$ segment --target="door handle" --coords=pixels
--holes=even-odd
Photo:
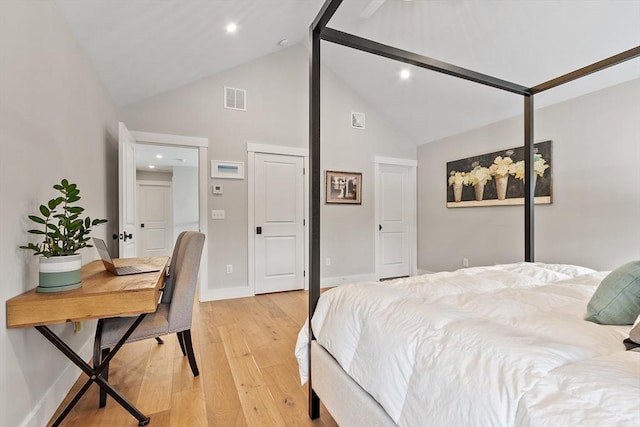
[[[383,230],[382,229],[382,225],[380,223],[379,225],[379,231]]]
[[[122,238],[125,242],[129,239],[132,239],[133,238],[132,233],[127,234],[126,232],[123,232]]]
[[[257,227],[256,228],[256,234],[261,235],[262,233],[262,228],[263,227],[259,226]]]

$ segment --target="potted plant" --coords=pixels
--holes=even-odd
[[[538,176],[542,177],[549,166],[544,158],[539,153],[534,153],[534,164],[533,185],[535,189],[536,177]],[[524,181],[524,160],[522,160],[517,162],[510,165],[510,173],[517,179]]]
[[[453,187],[454,193],[454,202],[460,202],[462,197],[462,187],[465,185],[469,185],[469,178],[467,172],[451,171],[448,180],[448,184]]]
[[[32,229],[27,232],[42,237],[42,243],[29,243],[19,248],[33,250],[35,255],[40,255],[39,262],[39,285],[36,289],[37,292],[55,292],[79,288],[81,284],[81,273],[82,261],[81,256],[76,252],[85,247],[93,247],[89,243],[89,237],[92,227],[107,222],[107,219],[92,219],[88,216],[83,218],[81,216],[85,209],[74,204],[80,200],[80,191],[75,183],[70,183],[66,178],[52,187],[62,194],[50,200],[45,204],[39,206],[40,215],[28,215],[31,221],[41,226],[41,229]]]
[[[504,200],[506,197],[506,193],[508,184],[508,180],[513,163],[513,160],[508,156],[503,157],[501,156],[497,156],[492,164],[489,168],[491,172],[495,179],[496,191],[498,200]]]

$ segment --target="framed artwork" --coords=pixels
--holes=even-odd
[[[223,161],[217,160],[211,160],[211,178],[236,179],[244,179],[244,162]]]
[[[483,206],[512,205],[524,205],[524,147],[518,147],[471,157],[450,162],[446,166],[447,178],[447,208]],[[552,200],[552,140],[534,144],[534,181],[535,193],[534,204],[550,204]]]
[[[361,190],[362,174],[354,172],[330,171],[325,171],[325,204],[361,204]]]
[[[354,128],[361,129],[365,129],[365,113],[355,112],[351,112],[351,127]]]

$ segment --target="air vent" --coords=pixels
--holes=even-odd
[[[224,107],[228,109],[232,109],[237,110],[246,111],[246,90],[228,87],[224,87]]]

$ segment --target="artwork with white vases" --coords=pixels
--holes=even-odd
[[[524,147],[518,147],[470,157],[454,161],[447,162],[447,207],[462,207],[508,205],[524,205]],[[547,204],[552,202],[552,178],[551,173],[552,167],[551,156],[552,140],[534,144],[534,170],[535,204]]]

